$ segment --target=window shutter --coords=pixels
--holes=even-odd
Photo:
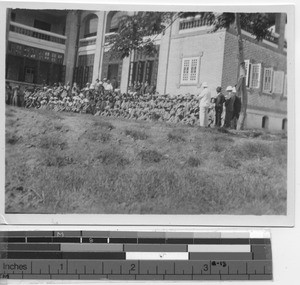
[[[276,71],[274,72],[273,83],[273,93],[280,94],[284,93],[283,92],[284,76],[284,72],[282,71]]]
[[[272,89],[272,84],[273,72],[273,68],[264,68],[263,85],[263,92],[266,93],[271,93]]]
[[[259,88],[260,86],[261,69],[261,64],[260,63],[256,64],[252,64],[251,67],[251,68],[250,85],[249,83],[250,87],[255,88]]]
[[[183,59],[182,70],[182,83],[187,82],[188,82],[189,76],[190,64],[190,60],[188,59]]]
[[[243,62],[245,62],[246,78],[246,85],[248,88],[249,84],[250,70],[250,64],[251,66],[250,61],[251,60],[246,60]]]

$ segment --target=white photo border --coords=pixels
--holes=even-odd
[[[5,103],[0,104],[1,127],[0,140],[0,186],[0,224],[17,225],[43,225],[47,224],[68,225],[97,225],[114,226],[118,225],[131,226],[186,226],[190,227],[197,226],[211,226],[218,227],[222,226],[271,227],[285,226],[290,227],[294,225],[295,219],[295,109],[295,5],[280,4],[266,4],[244,5],[235,4],[201,5],[169,5],[112,4],[78,3],[75,1],[62,3],[40,2],[15,2],[13,1],[5,2],[0,1],[0,15],[1,19],[6,19],[6,8],[51,9],[117,10],[142,10],[163,11],[188,11],[196,9],[209,10],[227,12],[245,11],[262,12],[287,12],[290,30],[288,31],[287,74],[289,74],[288,87],[288,167],[287,171],[288,175],[287,184],[287,215],[264,215],[260,216],[238,215],[124,215],[105,215],[99,214],[95,215],[85,214],[5,214],[5,111]],[[0,57],[2,63],[5,63],[5,25],[2,24],[0,28],[0,40],[1,44]],[[3,95],[5,88],[5,64],[1,64],[1,75],[0,86]]]

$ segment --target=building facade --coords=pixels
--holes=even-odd
[[[157,52],[152,55],[145,55],[141,53],[133,53],[128,57],[121,59],[110,52],[107,40],[111,34],[117,32],[119,23],[123,16],[134,12],[113,11],[51,10],[40,10],[8,9],[7,25],[6,78],[12,85],[17,84],[23,88],[33,85],[50,85],[58,82],[67,83],[77,82],[82,88],[87,82],[94,83],[97,78],[115,80],[121,92],[127,92],[136,82],[149,84],[155,87],[158,94],[169,94],[173,96],[179,94],[199,94],[201,90],[201,82],[207,82],[214,96],[217,85],[221,86],[225,92],[226,86],[236,84],[238,71],[238,48],[237,37],[233,29],[223,30],[212,33],[212,28],[207,20],[199,15],[182,19],[178,17],[164,33],[153,38]],[[273,130],[287,129],[287,56],[285,36],[286,15],[282,13],[274,14],[274,30],[271,37],[258,43],[248,31],[243,30],[245,60],[247,71],[246,83],[248,92],[249,103],[246,125],[250,128],[263,128]]]

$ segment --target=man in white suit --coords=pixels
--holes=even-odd
[[[200,126],[203,127],[207,127],[208,125],[208,109],[211,99],[211,93],[206,82],[203,82],[202,85],[203,89],[199,96],[198,95],[199,103],[199,118]]]

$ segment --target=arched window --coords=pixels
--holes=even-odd
[[[262,121],[262,128],[264,129],[268,129],[269,127],[269,120],[268,116],[263,116]]]
[[[120,21],[125,17],[128,15],[130,15],[133,13],[120,11],[118,12],[112,11],[108,14],[107,18],[106,29],[106,33],[117,32],[119,25]]]
[[[287,131],[287,120],[285,117],[282,121],[282,130]]]
[[[85,21],[84,32],[84,38],[95,36],[97,35],[98,18],[97,15],[93,14],[92,14],[88,16],[87,17]]]

